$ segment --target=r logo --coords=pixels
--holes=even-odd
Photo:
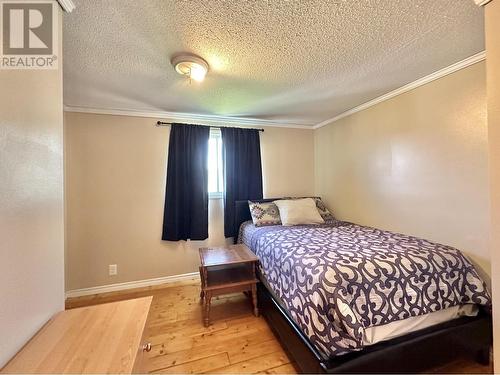
[[[2,5],[2,13],[3,55],[53,55],[53,21],[52,4],[48,3],[27,3],[21,2],[17,3],[5,2]]]

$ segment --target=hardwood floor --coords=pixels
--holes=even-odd
[[[292,374],[298,372],[263,318],[253,316],[251,300],[242,294],[215,298],[212,303],[211,316],[211,326],[204,328],[202,320],[202,310],[199,297],[199,279],[153,287],[67,299],[66,309],[152,295],[153,301],[147,324],[149,339],[153,346],[149,354],[148,367],[150,373],[251,373]],[[435,373],[492,373],[492,368],[467,361],[458,361],[431,371]]]

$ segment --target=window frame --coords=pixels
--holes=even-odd
[[[209,199],[222,199],[224,195],[224,191],[223,168],[222,145],[222,137],[220,129],[216,128],[211,128],[210,131],[209,139],[216,139],[216,149],[217,171],[217,191],[213,192],[208,192]],[[208,169],[208,173],[210,173],[210,169]],[[210,152],[210,146],[209,148],[209,154]]]

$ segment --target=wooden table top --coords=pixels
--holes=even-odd
[[[55,315],[0,372],[4,373],[131,373],[139,346],[152,300],[152,297],[141,298],[63,311]]]
[[[204,267],[245,263],[258,261],[258,257],[244,244],[238,244],[225,247],[199,248],[199,252],[202,266]]]

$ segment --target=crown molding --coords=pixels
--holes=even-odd
[[[167,120],[173,122],[190,123],[194,123],[202,125],[236,125],[272,127],[306,129],[313,130],[313,124],[308,125],[304,123],[291,123],[284,121],[257,119],[237,117],[183,113],[174,112],[152,111],[138,111],[121,109],[103,108],[97,108],[76,106],[64,105],[64,112],[86,113],[93,114],[112,115],[136,117],[142,117]]]
[[[476,5],[480,6],[484,6],[493,0],[475,0],[473,1],[477,4]]]
[[[482,51],[465,59],[417,80],[385,94],[360,105],[315,125],[312,129],[317,129],[351,115],[364,110],[382,102],[417,88],[433,81],[482,61],[486,59],[486,52]]]
[[[58,0],[59,3],[65,12],[70,13],[76,8],[76,6],[72,0]]]

